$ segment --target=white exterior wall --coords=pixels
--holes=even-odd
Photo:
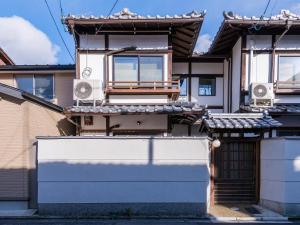
[[[224,84],[223,86],[224,88],[223,93],[224,97],[223,95],[224,102],[223,103],[224,107],[223,111],[224,113],[228,113],[229,109],[228,108],[228,72],[229,62],[226,60],[224,60],[224,73],[223,80]]]
[[[300,138],[276,138],[272,139],[261,140],[261,185],[260,198],[265,205],[287,215],[300,215],[300,146]]]
[[[119,128],[115,128],[112,130],[167,130],[167,115],[119,115],[117,116],[110,116],[110,126],[113,126],[119,124],[120,126]],[[94,124],[90,126],[88,126],[84,125],[84,122],[82,118],[81,122],[81,125],[83,130],[105,130],[106,126],[105,118],[102,116],[94,116]],[[137,125],[137,121],[141,121],[141,125]]]
[[[214,75],[223,74],[223,63],[192,63],[192,74],[210,74]]]
[[[166,95],[110,95],[109,98],[109,103],[114,104],[149,104],[153,103],[160,104],[164,104],[168,103],[168,96]]]
[[[134,46],[138,48],[139,49],[151,49],[155,48],[166,49],[168,48],[168,35],[109,35],[109,49],[119,49],[121,48]]]
[[[104,35],[80,35],[79,38],[79,44],[80,48],[85,49],[105,49],[105,46]]]
[[[252,82],[260,82],[265,83],[269,82],[269,77],[271,77],[271,70],[272,58],[271,54],[265,53],[257,53],[259,54],[253,54],[252,58],[250,54],[246,54],[246,73],[247,77],[245,87],[246,90],[249,90],[249,87]],[[248,35],[247,38],[247,46],[246,44],[248,50],[272,50],[272,35]],[[275,50],[300,50],[300,35],[285,35],[279,42]],[[300,103],[300,96],[275,95],[274,103]],[[274,69],[275,67],[274,76],[274,82],[276,82],[278,77],[278,59],[280,55],[300,56],[300,51],[298,54],[292,53],[287,53],[281,54],[275,51],[275,60]],[[246,96],[246,103],[248,103],[248,96]],[[280,36],[276,36],[277,39]]]
[[[240,89],[241,69],[241,38],[239,38],[239,39],[233,48],[232,55],[232,99],[232,105],[231,112],[235,112],[235,111],[239,110],[240,104]]]
[[[38,205],[67,203],[71,204],[106,203],[194,203],[201,205],[207,205],[209,189],[209,157],[208,142],[206,138],[127,138],[117,138],[44,138],[38,140]]]

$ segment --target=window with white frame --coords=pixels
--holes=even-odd
[[[279,56],[278,71],[278,81],[289,82],[293,83],[294,82],[300,82],[300,56]]]
[[[16,75],[15,78],[17,87],[22,90],[35,95],[39,97],[43,98],[47,100],[50,100],[54,98],[54,76],[51,74],[41,74],[39,75]]]

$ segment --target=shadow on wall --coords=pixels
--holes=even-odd
[[[148,146],[140,145],[127,145],[113,141],[111,148],[106,145],[100,145],[91,147],[85,144],[92,139],[60,139],[60,142],[71,142],[75,140],[77,148],[70,150],[68,145],[59,144],[62,148],[53,147],[52,153],[48,154],[45,145],[39,145],[38,178],[38,200],[39,214],[44,215],[87,216],[112,215],[135,216],[141,215],[154,216],[196,216],[201,217],[207,213],[207,199],[209,188],[209,178],[207,149],[202,149],[199,145],[197,153],[195,146],[191,149],[180,149],[182,153],[175,149],[173,154],[169,154],[173,150],[167,148],[170,143],[156,143],[165,141],[150,138],[146,141],[142,141]],[[121,142],[126,142],[126,139]]]

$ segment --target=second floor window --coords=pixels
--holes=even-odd
[[[50,100],[54,98],[54,79],[52,74],[42,74],[40,75],[17,75],[15,76],[17,87],[22,90],[35,95],[39,97],[43,98],[47,100]]]
[[[279,81],[290,82],[296,82],[294,81],[300,82],[300,56],[280,56],[279,59],[279,64],[278,79]]]
[[[201,96],[215,96],[216,94],[216,79],[214,78],[199,78],[199,86],[198,95]]]
[[[113,61],[114,63],[113,68],[113,76],[114,81],[141,81],[141,85],[143,81],[163,81],[163,56],[114,56]]]

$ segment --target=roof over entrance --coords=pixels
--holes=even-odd
[[[76,32],[75,37],[78,38],[77,34],[139,34],[137,33],[146,34],[156,34],[163,33],[169,34],[172,38],[172,44],[175,56],[191,56],[193,52],[206,11],[200,12],[193,11],[186,14],[170,16],[168,15],[162,16],[158,15],[154,16],[147,16],[139,15],[130,11],[128,8],[124,8],[123,10],[107,17],[105,16],[86,16],[82,15],[78,16],[74,15],[69,15],[63,18],[63,21],[66,25],[70,33]]]
[[[282,34],[286,28],[288,22],[291,26],[287,34],[300,34],[300,15],[294,14],[287,10],[282,10],[280,14],[275,16],[258,18],[253,16],[251,17],[242,16],[235,14],[231,12],[224,12],[224,19],[217,33],[209,50],[209,54],[219,54],[221,55],[229,53],[232,48],[237,41],[240,36],[248,34],[267,34],[271,35]]]
[[[218,114],[210,114],[205,118],[203,120],[204,125],[208,130],[210,132],[237,132],[241,131],[243,132],[248,131],[269,130],[281,126],[281,123],[262,113],[233,113],[229,114],[223,113]]]
[[[190,115],[194,114],[199,115],[203,115],[205,112],[205,107],[194,103],[188,102],[176,102],[172,103],[159,105],[111,105],[91,106],[75,106],[69,107],[64,110],[65,114],[74,115],[96,114],[99,115],[128,115],[151,114],[160,114],[183,115]]]

